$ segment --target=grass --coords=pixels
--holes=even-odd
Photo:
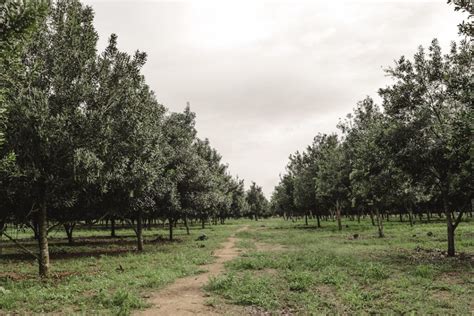
[[[175,234],[177,241],[169,242],[163,240],[153,241],[159,235],[166,236],[167,231],[155,228],[145,232],[146,241],[144,253],[135,252],[135,239],[131,230],[125,229],[116,230],[120,238],[110,238],[108,230],[77,229],[74,233],[76,239],[75,246],[68,245],[64,234],[60,231],[51,233],[50,244],[52,271],[52,278],[44,282],[37,277],[37,263],[29,258],[23,256],[17,248],[3,240],[3,251],[0,257],[0,314],[11,312],[20,313],[91,313],[124,315],[129,314],[131,310],[145,307],[151,289],[156,290],[173,281],[177,278],[202,272],[200,266],[213,260],[212,253],[227,236],[236,229],[236,225],[229,224],[208,227],[204,231],[209,238],[204,241],[194,241],[201,231],[196,226],[188,237],[183,229],[176,229]],[[35,243],[29,232],[20,232],[17,236],[27,247],[36,252]]]
[[[339,233],[334,222],[322,222],[323,228],[305,226],[303,222],[288,222],[281,219],[271,219],[262,221],[231,221],[225,225],[210,226],[204,230],[209,239],[202,241],[195,241],[202,229],[193,226],[189,237],[181,227],[175,230],[176,242],[166,242],[167,230],[159,228],[145,230],[145,252],[137,253],[132,230],[117,229],[118,238],[109,238],[109,230],[78,228],[74,232],[76,243],[68,246],[63,230],[57,229],[50,234],[50,245],[52,264],[52,278],[44,282],[37,278],[37,263],[24,255],[9,242],[2,241],[3,249],[0,258],[0,314],[63,313],[125,315],[136,309],[144,308],[152,291],[156,291],[180,277],[201,273],[203,264],[213,261],[212,253],[226,238],[244,224],[249,226],[248,230],[239,232],[237,246],[243,250],[241,256],[225,264],[227,272],[210,280],[204,289],[210,294],[205,303],[210,306],[231,304],[249,307],[251,312],[277,314],[332,314],[336,313],[355,314],[361,313],[402,314],[408,313],[433,314],[471,314],[474,309],[472,299],[474,292],[473,268],[474,248],[473,221],[461,223],[456,232],[457,251],[465,254],[454,258],[446,258],[442,251],[446,248],[445,224],[440,222],[418,223],[413,227],[393,220],[385,223],[385,239],[377,238],[376,228],[367,219],[360,222],[345,220],[347,226]],[[36,243],[31,238],[31,232],[8,231],[27,247],[36,252]]]
[[[410,313],[433,314],[471,314],[474,310],[472,299],[474,292],[473,265],[474,261],[474,221],[460,223],[456,233],[457,251],[464,253],[456,258],[447,258],[442,250],[446,247],[445,224],[440,222],[418,224],[413,227],[393,220],[385,223],[385,238],[377,238],[376,228],[371,225],[369,219],[359,222],[346,220],[347,226],[342,232],[336,231],[336,224],[332,222],[322,222],[323,228],[307,227],[303,224],[288,222],[279,219],[267,220],[263,226],[255,223],[252,228],[237,235],[241,240],[238,245],[245,251],[243,255],[227,264],[227,273],[210,280],[205,289],[214,296],[214,305],[219,297],[222,303],[257,307],[261,311],[273,314],[290,313],[294,314],[361,313],[401,314]],[[258,249],[262,243],[268,246]],[[360,234],[356,240],[354,234]]]

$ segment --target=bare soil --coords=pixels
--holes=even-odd
[[[222,247],[214,252],[216,259],[213,263],[202,266],[202,269],[208,271],[204,273],[179,279],[159,292],[152,294],[149,301],[153,306],[149,309],[138,311],[134,315],[197,315],[221,315],[226,313],[226,311],[222,311],[206,304],[207,296],[202,287],[207,283],[210,277],[216,276],[224,271],[224,263],[238,256],[240,252],[236,246],[237,240],[235,233],[222,244]],[[248,229],[248,225],[236,230],[236,233]]]

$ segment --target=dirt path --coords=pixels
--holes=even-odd
[[[224,269],[224,263],[238,256],[239,252],[236,246],[237,239],[235,233],[248,229],[248,225],[239,229],[226,240],[221,247],[214,252],[216,259],[214,263],[202,266],[202,270],[207,270],[207,272],[197,275],[181,278],[157,293],[153,294],[149,301],[154,305],[150,308],[142,311],[137,311],[134,315],[194,315],[198,314],[205,315],[218,315],[222,314],[217,311],[212,307],[206,305],[206,295],[202,288],[208,281],[209,277],[219,275]]]

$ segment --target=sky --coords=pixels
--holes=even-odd
[[[228,164],[230,173],[244,179],[248,187],[253,180],[262,187],[268,198],[284,172],[290,154],[307,146],[316,134],[337,132],[336,124],[350,112],[358,101],[369,95],[377,99],[377,90],[390,83],[383,70],[402,55],[411,57],[420,45],[428,46],[433,38],[438,38],[442,46],[447,48],[452,40],[458,39],[457,26],[464,17],[443,0],[424,0],[268,1],[249,0],[229,1],[192,0],[188,1],[143,1],[85,0],[95,11],[95,26],[99,36],[99,51],[103,50],[111,33],[117,33],[119,49],[132,53],[137,50],[148,53],[148,61],[142,70],[147,82],[157,95],[157,99],[171,111],[182,111],[188,101],[197,116],[196,126],[199,138],[207,138],[223,157],[223,162]]]

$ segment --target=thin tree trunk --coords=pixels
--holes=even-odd
[[[5,222],[4,220],[0,220],[0,256],[2,253],[2,241],[1,241],[3,234],[4,228],[5,230]]]
[[[378,230],[378,234],[379,238],[383,238],[384,237],[383,226],[383,215],[382,217],[377,207],[376,212],[377,222]]]
[[[116,235],[116,231],[115,220],[113,217],[111,220],[111,237],[114,237],[115,239]]]
[[[374,219],[374,215],[372,210],[370,210],[370,213],[369,213],[371,221],[373,226],[376,226]]]
[[[169,240],[172,241],[173,241],[173,221],[170,217],[169,219]]]
[[[339,203],[339,201],[337,201],[336,206],[336,217],[338,225],[338,230],[341,231],[342,229],[341,215],[341,211]]]
[[[62,226],[64,226],[68,241],[68,242],[71,246],[74,242],[73,235],[73,230],[76,224],[74,223],[66,223]]]
[[[454,237],[455,227],[453,224],[452,215],[449,209],[447,199],[443,193],[443,203],[444,211],[446,216],[447,226],[448,249],[448,256],[451,257],[455,256],[455,241]]]
[[[184,222],[186,230],[187,235],[190,235],[190,232],[188,223],[187,216],[184,217]]]
[[[48,244],[47,233],[48,229],[47,228],[47,210],[46,205],[47,204],[43,203],[39,211],[38,217],[39,235],[39,241],[38,239],[39,247],[39,275],[42,277],[48,277],[50,272],[50,265]]]
[[[305,225],[308,226],[308,216],[306,212],[305,215]]]
[[[316,215],[317,221],[317,227],[320,228],[321,228],[320,221],[320,215],[318,214]]]
[[[143,238],[143,216],[142,211],[140,208],[137,213],[137,228],[136,232],[137,238],[137,247],[138,251],[143,251],[143,247],[144,243]]]
[[[201,222],[202,229],[205,229],[205,219],[202,219]]]

